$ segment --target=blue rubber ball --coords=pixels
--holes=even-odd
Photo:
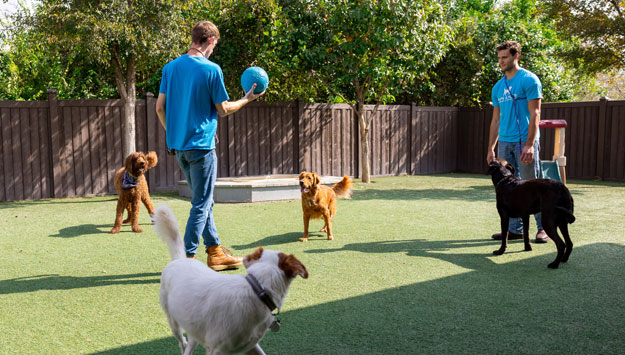
[[[248,67],[243,73],[241,77],[241,84],[245,92],[248,92],[252,87],[255,82],[257,85],[254,91],[254,94],[259,94],[264,91],[265,91],[268,85],[269,78],[265,70],[259,67]]]

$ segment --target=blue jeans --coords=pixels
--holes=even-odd
[[[187,181],[192,193],[191,208],[185,231],[184,240],[185,247],[187,255],[195,255],[199,242],[200,234],[204,239],[204,243],[207,248],[211,246],[220,245],[220,242],[214,221],[213,214],[213,209],[214,203],[213,194],[217,173],[217,158],[215,150],[196,150],[180,151],[176,150],[176,157],[179,165]]]
[[[521,152],[522,146],[520,142],[505,142],[499,141],[498,146],[498,157],[507,160],[515,169],[515,175],[524,180],[542,178],[542,171],[540,167],[539,148],[540,150],[539,142],[535,140],[534,147],[534,158],[531,164],[520,163]],[[522,234],[523,229],[522,220],[519,218],[510,218],[509,227],[510,232],[518,234]],[[538,230],[542,230],[541,215],[542,214],[538,213],[534,215],[537,227]],[[524,146],[525,142],[522,143]]]

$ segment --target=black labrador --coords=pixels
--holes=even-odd
[[[548,179],[542,179],[522,180],[514,174],[515,168],[504,159],[495,159],[489,163],[488,174],[492,176],[492,181],[495,187],[497,208],[501,220],[502,240],[501,248],[493,252],[496,256],[503,254],[507,247],[508,237],[509,217],[520,217],[523,222],[523,234],[525,251],[532,250],[529,240],[528,228],[530,215],[540,212],[542,216],[542,225],[548,236],[555,242],[557,249],[556,259],[547,266],[551,268],[558,268],[560,262],[568,261],[573,245],[568,232],[568,224],[575,222],[573,199],[567,187],[559,181]],[[564,241],[558,236],[557,228],[560,228]]]

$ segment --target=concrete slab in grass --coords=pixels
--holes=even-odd
[[[298,175],[283,174],[279,175],[250,176],[226,178],[218,178],[215,185],[214,198],[215,202],[254,202],[280,200],[299,199],[301,195],[299,187]],[[178,190],[180,196],[191,197],[191,192],[185,179],[178,182]],[[343,177],[331,176],[322,176],[322,184],[330,186],[340,181]]]

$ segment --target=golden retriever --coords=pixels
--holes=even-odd
[[[321,184],[321,179],[318,174],[304,171],[299,174],[299,178],[304,225],[304,236],[299,240],[307,243],[309,235],[309,222],[311,218],[316,219],[323,219],[325,223],[321,231],[327,233],[327,240],[333,240],[332,227],[331,223],[337,211],[337,198],[345,197],[349,198],[351,194],[352,181],[348,176],[344,176],[342,180],[330,187]]]

